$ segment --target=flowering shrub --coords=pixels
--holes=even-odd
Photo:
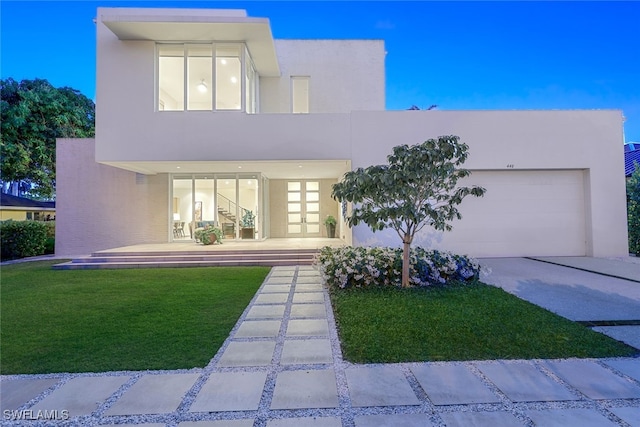
[[[384,286],[401,286],[402,272],[402,248],[367,247],[350,247],[332,248],[327,246],[322,248],[316,257],[315,261],[326,284],[342,288],[351,287]],[[419,247],[410,249],[410,284],[414,286],[427,286],[446,283],[453,280],[460,281],[478,279],[480,271],[480,266],[476,259],[435,250],[427,250]]]

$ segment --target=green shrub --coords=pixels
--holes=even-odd
[[[640,168],[637,163],[636,163],[634,172],[627,183],[627,203],[628,225],[629,249],[630,253],[640,254]]]
[[[45,248],[47,240],[47,226],[45,222],[31,221],[18,221],[8,220],[0,223],[0,259],[5,260],[41,255],[45,253]]]
[[[368,247],[343,247],[339,248],[323,247],[315,259],[324,280],[329,285],[341,288],[354,287],[389,286],[401,287],[402,277],[402,248]],[[461,281],[478,279],[480,270],[480,266],[476,260],[468,257],[435,250],[428,250],[419,247],[410,249],[410,268],[409,281],[411,286],[422,286],[441,285]]]

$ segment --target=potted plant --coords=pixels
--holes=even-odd
[[[207,225],[205,228],[195,231],[195,235],[196,241],[200,241],[204,245],[210,245],[216,242],[222,244],[223,234],[219,228]]]
[[[240,222],[241,228],[241,239],[254,239],[255,231],[254,233],[255,227],[255,216],[252,211],[246,210],[243,215]]]
[[[336,226],[337,222],[335,218],[333,216],[329,215],[324,221],[324,223],[326,227],[327,232],[327,236],[330,238],[335,238]]]

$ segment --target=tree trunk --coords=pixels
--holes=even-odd
[[[409,272],[410,262],[409,258],[410,246],[411,242],[406,236],[403,240],[403,254],[402,277],[402,287],[405,288],[409,287]]]

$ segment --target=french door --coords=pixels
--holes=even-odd
[[[320,182],[311,180],[287,181],[287,237],[321,237],[320,220]]]

